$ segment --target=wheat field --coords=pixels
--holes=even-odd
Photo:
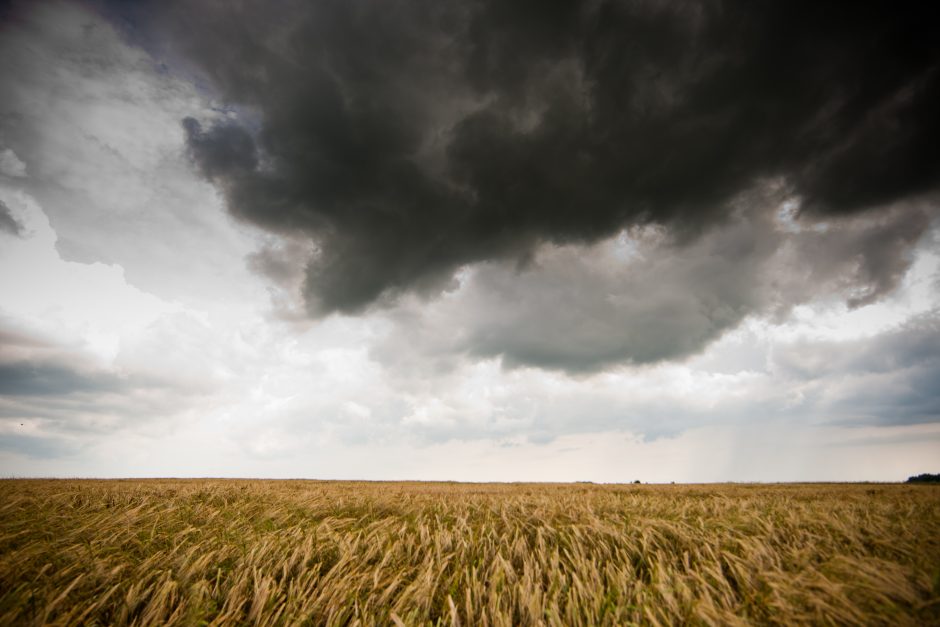
[[[0,625],[127,625],[369,625],[886,624],[940,624],[940,488],[903,485],[595,485],[408,483],[222,480],[0,480]]]

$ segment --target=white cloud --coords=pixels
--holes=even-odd
[[[0,131],[7,147],[29,164],[29,178],[10,180],[30,193],[42,206],[58,236],[56,247],[67,260],[121,265],[129,283],[170,300],[182,298],[197,302],[205,309],[237,292],[236,304],[220,309],[220,315],[242,302],[266,298],[264,287],[245,267],[245,257],[261,240],[254,230],[237,225],[225,214],[213,189],[193,173],[184,152],[181,119],[187,115],[220,116],[210,100],[193,85],[161,69],[144,51],[127,44],[111,24],[91,11],[71,2],[38,3],[20,15],[17,28],[5,29],[0,40],[0,81],[5,95],[0,103]]]
[[[66,343],[81,338],[83,349],[108,363],[116,356],[122,336],[145,327],[165,314],[181,309],[178,305],[164,301],[127,284],[121,266],[98,263],[86,264],[64,261],[56,250],[56,235],[38,204],[27,194],[0,187],[0,191],[9,206],[16,208],[27,236],[20,238],[9,238],[0,249],[0,312],[25,322],[30,330]]]

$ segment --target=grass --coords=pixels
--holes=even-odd
[[[568,625],[679,624],[940,624],[940,488],[908,485],[726,485],[704,486],[475,484],[214,480],[0,480],[0,624],[239,625],[324,624]]]

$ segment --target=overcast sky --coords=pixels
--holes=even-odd
[[[926,3],[728,2],[421,0],[212,1],[196,2],[0,2],[0,473],[4,476],[238,476],[389,479],[667,481],[899,480],[940,467],[940,44]]]

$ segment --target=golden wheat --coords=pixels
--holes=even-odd
[[[547,625],[700,624],[940,624],[940,490],[930,486],[874,485],[689,486],[478,484],[207,480],[88,481],[84,480],[9,480],[0,482],[0,624],[224,625],[349,624]]]

